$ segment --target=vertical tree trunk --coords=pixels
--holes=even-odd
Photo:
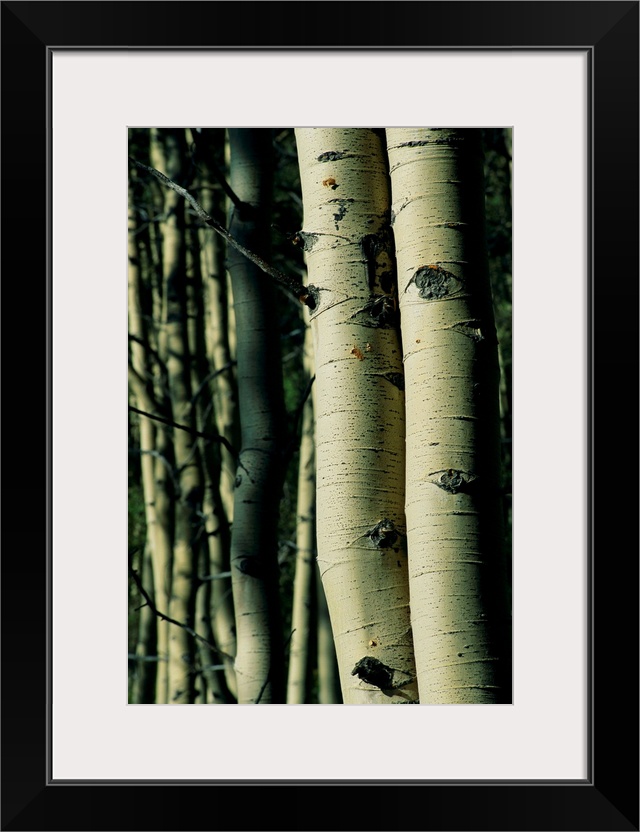
[[[208,474],[211,465],[205,464],[205,486],[204,505],[209,543],[209,563],[208,572],[211,577],[206,590],[209,597],[211,622],[215,642],[222,652],[226,684],[233,697],[238,693],[233,664],[236,652],[235,621],[230,577],[216,577],[230,572],[230,540],[229,525],[233,519],[233,494],[235,478],[235,459],[225,445],[219,445],[216,454],[217,465],[215,473]],[[239,429],[237,417],[237,393],[234,368],[230,353],[228,337],[227,280],[224,262],[224,246],[220,237],[208,228],[200,229],[200,259],[205,318],[204,328],[208,366],[215,376],[206,385],[208,392],[205,398],[213,404],[214,425],[208,428],[224,437],[233,448],[239,448]],[[221,190],[215,188],[216,180],[213,170],[213,146],[210,131],[204,130],[197,142],[201,189],[201,205],[211,216],[220,216],[223,212]]]
[[[316,575],[317,631],[317,662],[318,684],[318,704],[342,704],[342,699],[338,666],[332,628],[324,589],[318,569]]]
[[[171,604],[174,522],[174,457],[171,427],[156,422],[154,462],[154,494],[156,518],[153,567],[155,599],[158,609],[167,614]],[[166,288],[163,261],[163,236],[160,222],[151,222],[149,240],[149,262],[154,266],[150,272],[152,299],[152,320],[154,324],[156,359],[153,364],[155,402],[161,415],[171,417],[172,413],[167,376]],[[169,639],[170,623],[158,619],[157,626],[157,648],[159,660],[157,672],[155,703],[167,704],[169,694]],[[149,151],[151,164],[158,169],[164,169],[165,156],[160,129],[153,129],[150,133]],[[154,181],[148,184],[154,197],[151,206],[151,214],[154,219],[164,214],[164,190]]]
[[[208,227],[200,230],[200,254],[206,315],[205,332],[208,356],[211,368],[216,374],[212,382],[214,407],[218,432],[236,449],[239,445],[239,430],[237,416],[237,388],[229,341],[231,331],[229,309],[229,296],[224,259],[224,244],[221,238]],[[203,130],[198,142],[198,166],[201,172],[202,185],[200,203],[207,213],[222,220],[224,209],[221,189],[216,182],[213,139],[210,135],[213,131]],[[231,523],[233,519],[233,497],[236,462],[226,447],[221,446],[221,465],[220,492],[225,513]]]
[[[284,419],[278,320],[274,310],[272,286],[254,264],[233,249],[228,252],[228,264],[232,282],[237,330],[237,375],[241,431],[241,451],[237,467],[231,549],[231,566],[237,637],[237,652],[235,664],[239,703],[281,703],[285,702],[284,661],[278,591],[277,536],[279,504],[282,484],[282,438]],[[231,161],[230,185],[246,206],[232,212],[230,231],[240,242],[257,253],[266,254],[271,181],[271,136],[269,130],[229,130]]]
[[[147,410],[151,397],[147,380],[148,373],[147,340],[141,307],[141,283],[142,279],[138,247],[136,243],[137,220],[134,205],[134,191],[130,184],[129,192],[128,285],[128,319],[129,333],[133,337],[130,343],[130,361],[131,371],[136,376],[133,392],[137,408]],[[153,457],[155,434],[153,423],[145,417],[140,417],[140,437],[139,441],[142,487],[145,510],[146,536],[145,551],[140,561],[146,567],[139,572],[150,572],[145,565],[153,561],[155,553],[156,521],[154,473]],[[137,671],[134,701],[139,703],[148,699],[148,692],[152,681],[155,687],[156,663],[144,660],[150,655],[156,656],[157,646],[156,642],[157,632],[155,617],[149,607],[145,606],[140,609],[136,654],[141,657],[137,664]]]
[[[343,696],[346,704],[413,702],[417,697],[410,621],[404,508],[404,401],[401,350],[397,331],[395,271],[389,224],[389,184],[381,137],[371,129],[296,129],[304,209],[304,244],[315,306],[311,316],[315,347],[318,558],[333,627]]]
[[[407,457],[406,510],[410,567],[411,611],[421,704],[492,703],[510,701],[510,662],[502,636],[509,628],[505,618],[501,553],[500,471],[497,348],[484,245],[484,200],[480,130],[387,129],[406,386],[407,428]]]
[[[165,193],[165,221],[163,227],[163,262],[165,293],[165,323],[168,380],[174,420],[180,424],[195,428],[192,398],[186,298],[185,240],[184,207],[182,198],[172,190]],[[196,440],[189,432],[175,429],[173,440],[179,494],[175,504],[175,530],[169,615],[189,627],[194,628],[198,548],[201,544],[202,479],[200,458]],[[195,650],[193,637],[182,627],[173,626],[169,632],[169,682],[168,704],[188,704],[194,701],[194,668]],[[162,168],[171,179],[180,182],[186,151],[184,130],[163,130],[165,160]]]
[[[314,433],[313,400],[310,394],[304,405],[300,445],[297,505],[296,564],[295,570],[290,649],[287,697],[287,704],[304,704],[308,697],[310,632],[312,604],[312,592],[316,567],[315,486],[316,488]],[[309,380],[313,375],[312,340],[310,328],[307,324],[304,343],[304,364]]]

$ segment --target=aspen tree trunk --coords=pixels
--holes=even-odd
[[[482,160],[479,130],[395,129],[386,130],[392,190],[392,212],[396,249],[406,391],[407,427],[407,463],[406,506],[412,620],[421,704],[496,703],[510,701],[510,662],[503,636],[510,630],[503,603],[502,548],[497,347],[485,253]]]
[[[199,542],[200,564],[196,602],[197,614],[197,631],[210,643],[215,642],[221,653],[218,657],[202,642],[197,643],[203,669],[201,677],[210,696],[204,696],[202,701],[222,702],[228,699],[224,683],[211,668],[224,662],[231,692],[235,692],[235,673],[233,669],[233,657],[235,653],[235,629],[229,579],[217,579],[224,571],[228,571],[230,542],[229,525],[220,499],[221,455],[221,444],[201,437],[199,443],[203,477],[203,488],[201,538]],[[191,238],[187,288],[187,311],[191,365],[192,406],[197,418],[197,427],[200,432],[212,435],[217,433],[214,400],[205,340],[205,302],[198,233],[196,225],[190,225],[188,229]],[[224,584],[217,591],[222,592],[227,588],[227,595],[214,614],[215,621],[219,626],[214,628],[212,620],[212,591],[216,584]],[[214,637],[214,629],[219,631],[220,639]]]
[[[235,621],[230,577],[221,577],[230,573],[230,540],[229,525],[233,519],[233,494],[235,478],[235,459],[225,446],[219,444],[216,456],[219,462],[215,472],[208,476],[210,465],[205,463],[205,484],[204,507],[210,544],[208,574],[210,578],[207,589],[214,640],[222,652],[226,684],[231,694],[237,697],[237,688],[233,663],[236,651]],[[227,281],[224,263],[224,247],[218,235],[208,228],[202,228],[199,233],[205,319],[204,326],[208,364],[215,376],[206,388],[212,392],[213,412],[215,423],[211,430],[223,436],[233,448],[239,448],[239,433],[237,415],[237,391],[228,340]],[[222,212],[221,191],[213,188],[215,178],[208,160],[214,152],[206,130],[198,144],[198,155],[202,186],[200,203],[206,212],[215,217]]]
[[[140,658],[137,664],[136,682],[134,688],[133,702],[137,704],[152,704],[155,700],[156,675],[158,663],[156,659],[157,619],[153,612],[142,606],[139,622],[138,641],[138,648],[144,645],[145,650],[137,649],[137,654]],[[153,573],[149,538],[147,538],[145,549],[142,554],[140,574],[145,587],[149,586],[149,592],[153,594]]]
[[[231,549],[231,567],[237,638],[237,652],[235,664],[239,703],[285,703],[283,643],[279,614],[277,540],[278,515],[282,484],[281,457],[284,419],[278,322],[273,303],[273,287],[256,266],[232,248],[228,253],[228,263],[233,289],[237,335],[237,375],[241,431],[241,450],[237,467]],[[268,212],[271,194],[271,135],[269,130],[229,130],[231,160],[229,184],[246,206],[241,211],[233,210],[230,223],[230,232],[248,248],[264,255],[267,246]]]
[[[130,344],[131,368],[136,377],[136,389],[132,389],[137,408],[147,410],[151,396],[147,388],[148,363],[146,345],[146,336],[141,307],[141,277],[140,258],[136,241],[137,222],[135,213],[133,187],[129,187],[128,290],[128,323],[130,335],[134,336]],[[140,562],[145,565],[153,561],[155,552],[156,522],[154,468],[152,453],[154,449],[155,435],[153,423],[145,417],[140,417],[140,456],[142,487],[145,511],[146,539],[145,550]],[[143,606],[140,611],[136,654],[141,657],[137,664],[137,672],[134,701],[143,703],[148,697],[149,677],[153,676],[154,687],[156,670],[154,663],[145,660],[148,655],[156,655],[157,646],[156,641],[157,633],[155,617],[149,606]],[[150,570],[141,568],[141,575]]]
[[[165,321],[168,379],[174,420],[180,424],[194,428],[187,321],[184,206],[182,198],[172,190],[165,193],[165,221],[163,225],[163,263],[165,294]],[[180,493],[175,503],[175,530],[169,616],[193,629],[195,621],[195,600],[199,542],[201,529],[202,481],[200,458],[196,441],[188,431],[175,429],[173,439],[176,473]],[[193,637],[182,627],[173,626],[169,631],[168,704],[188,704],[194,701],[194,668],[195,650]],[[180,181],[186,150],[184,131],[167,129],[163,133],[164,165],[160,169],[175,181]]]
[[[207,352],[211,368],[216,373],[212,383],[214,394],[214,408],[218,432],[235,448],[239,447],[239,433],[237,415],[237,387],[229,342],[230,334],[229,296],[224,258],[224,245],[220,237],[208,227],[200,230],[200,255],[206,315],[205,327]],[[204,129],[202,138],[198,142],[198,157],[202,185],[200,203],[205,211],[212,216],[221,216],[224,212],[223,200],[220,186],[214,188],[216,181],[212,168],[213,147],[209,132]],[[226,447],[222,446],[220,489],[224,510],[230,523],[233,519],[233,497],[236,462]]]
[[[171,602],[171,592],[174,526],[174,457],[172,437],[172,429],[160,423],[156,423],[154,462],[154,489],[156,520],[156,534],[153,565],[155,601],[159,610],[168,614]],[[150,271],[152,287],[152,318],[154,325],[156,359],[153,365],[155,402],[160,413],[170,418],[172,414],[167,375],[166,285],[163,262],[164,239],[159,221],[150,224],[148,261],[153,267]],[[158,663],[155,700],[156,704],[167,704],[169,695],[169,634],[171,625],[167,621],[157,620]],[[161,130],[153,129],[150,133],[149,155],[151,165],[158,169],[164,169],[165,159]],[[154,180],[147,184],[152,196],[151,213],[153,217],[164,216],[165,192]]]
[[[300,446],[297,505],[296,567],[295,572],[287,695],[287,704],[304,704],[308,697],[309,659],[312,592],[316,567],[315,491],[316,484],[315,469],[313,399],[310,394],[303,407],[303,415]],[[304,365],[309,380],[313,375],[312,341],[311,330],[307,324],[304,343]]]
[[[395,272],[389,222],[389,185],[383,146],[378,132],[366,129],[296,129],[304,209],[304,243],[314,306],[311,317],[316,361],[316,429],[318,560],[330,612],[345,705],[413,702],[417,699],[410,620],[404,507],[404,388],[395,303]]]
[[[342,704],[342,699],[339,674],[332,628],[324,589],[317,566],[316,568],[315,582],[316,586],[317,620],[317,662],[318,684],[318,698],[319,704]]]

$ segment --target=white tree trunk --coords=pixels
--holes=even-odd
[[[499,482],[498,372],[496,339],[485,255],[482,164],[479,130],[387,129],[406,386],[407,426],[407,465],[406,506],[412,619],[421,704],[492,703],[509,701],[508,655],[502,639],[509,631],[501,596],[505,586],[500,572],[502,539]]]
[[[315,306],[312,315],[316,368],[316,428],[318,561],[332,621],[344,701],[348,704],[408,702],[417,699],[410,621],[404,510],[404,402],[401,354],[396,320],[393,248],[389,231],[389,187],[382,140],[373,129],[296,129],[304,206],[304,231],[299,235],[304,244]]]

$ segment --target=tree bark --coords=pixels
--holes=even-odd
[[[237,336],[237,376],[242,446],[237,467],[231,547],[231,567],[237,638],[235,666],[239,703],[285,703],[284,662],[278,591],[277,537],[279,505],[282,486],[282,438],[284,418],[278,324],[273,301],[273,288],[253,263],[233,249],[228,252],[228,264],[233,290]],[[271,141],[270,130],[229,130],[231,162],[230,185],[246,207],[231,212],[230,231],[244,245],[257,253],[266,254],[271,180]]]
[[[310,654],[312,598],[316,561],[315,491],[316,484],[315,463],[313,397],[309,395],[303,407],[303,412],[299,459],[297,507],[296,559],[292,616],[292,632],[290,644],[287,695],[287,704],[304,704],[308,699],[308,684],[310,673],[309,659]],[[307,324],[304,343],[304,365],[308,380],[313,374],[312,339],[310,328]]]
[[[186,283],[184,204],[182,198],[172,191],[167,191],[165,195],[162,254],[165,292],[165,323],[168,381],[174,421],[195,429],[191,382],[191,356],[189,352]],[[174,430],[173,442],[176,474],[179,493],[175,503],[175,530],[169,616],[194,629],[197,569],[201,540],[202,478],[200,457],[196,439],[186,430]],[[182,627],[173,626],[169,631],[168,704],[188,704],[194,701],[195,646],[193,637]],[[163,134],[164,165],[161,169],[173,180],[180,181],[186,152],[184,130],[165,130]]]
[[[308,128],[296,130],[304,208],[304,230],[299,236],[304,243],[314,306],[311,317],[315,349],[318,560],[332,621],[344,704],[382,704],[414,701],[417,697],[410,621],[404,508],[404,386],[397,323],[393,248],[389,225],[389,185],[382,140],[376,130]]]
[[[480,130],[400,129],[387,129],[406,389],[407,427],[407,464],[406,505],[412,620],[421,704],[497,703],[510,701],[510,662],[505,637],[510,630],[503,601],[497,346],[484,243],[484,199]]]

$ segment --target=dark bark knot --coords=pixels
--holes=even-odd
[[[319,235],[314,233],[299,231],[291,238],[292,244],[300,248],[304,251],[308,251],[312,249],[319,239]]]
[[[377,525],[367,532],[367,535],[378,549],[384,549],[391,548],[398,540],[400,534],[393,522],[385,518],[379,522]]]
[[[477,476],[468,472],[452,469],[436,472],[430,474],[430,481],[448,493],[455,494],[462,492],[468,492],[472,484],[477,480]]]
[[[463,335],[478,343],[485,341],[485,335],[482,330],[482,321],[477,319],[467,321],[463,321],[450,327],[450,329]]]
[[[259,578],[263,577],[264,571],[263,565],[257,558],[254,557],[250,558],[239,559],[236,564],[238,571],[245,575],[252,577]]]
[[[300,301],[304,304],[313,312],[317,309],[320,303],[320,293],[316,286],[310,285],[306,287],[307,292],[300,296]]]
[[[321,154],[317,157],[317,161],[322,163],[331,161],[335,161],[346,158],[350,158],[355,155],[345,150],[343,151],[328,151]]]
[[[351,673],[352,676],[356,676],[365,682],[381,689],[389,689],[393,688],[393,684],[394,670],[385,665],[379,660],[373,657],[365,656],[356,663]]]
[[[418,269],[413,276],[409,284],[415,283],[420,297],[426,300],[438,300],[450,295],[454,294],[458,291],[460,283],[459,279],[450,272],[437,265],[428,265]]]
[[[397,307],[395,298],[387,296],[382,296],[375,299],[369,307],[369,314],[376,327],[386,328],[395,326],[398,320]]]
[[[338,206],[336,211],[333,216],[336,230],[339,230],[339,224],[344,218],[347,212],[347,205],[356,201],[352,198],[347,198],[339,199],[334,199],[328,201],[331,203],[337,203]]]
[[[387,221],[384,226],[375,234],[366,235],[361,239],[360,244],[367,270],[369,289],[373,292],[376,282],[384,294],[391,295],[396,284],[395,263],[395,247],[393,233]]]
[[[403,374],[399,373],[389,373],[384,376],[388,381],[400,390],[403,391],[405,390],[405,379]]]

